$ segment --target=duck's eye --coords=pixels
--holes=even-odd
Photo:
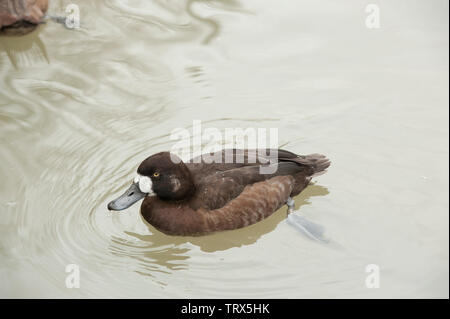
[[[161,174],[159,172],[155,172],[154,174],[153,172],[153,177],[157,177]]]

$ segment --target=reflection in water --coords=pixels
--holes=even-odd
[[[118,237],[112,237],[110,249],[112,253],[122,257],[127,256],[135,259],[138,261],[136,271],[142,274],[146,274],[152,276],[153,271],[158,271],[166,273],[170,273],[169,270],[186,269],[188,264],[183,262],[189,258],[189,249],[181,247],[179,242],[166,240],[166,242],[158,241],[154,241],[146,246],[136,246],[128,242],[126,239]],[[148,242],[146,236],[142,236],[134,233],[124,231],[125,234],[136,238]],[[122,246],[119,248],[116,246],[118,245]],[[135,249],[134,253],[130,253]]]
[[[50,63],[48,55],[44,44],[39,36],[41,29],[39,27],[36,31],[21,37],[1,37],[0,44],[0,51],[5,52],[8,57],[11,64],[16,70],[20,68],[32,66],[43,62],[47,64]]]
[[[208,44],[212,39],[218,35],[220,28],[220,23],[216,20],[202,15],[212,9],[218,10],[239,12],[240,8],[240,4],[236,1],[210,1],[196,0],[174,1],[133,2],[113,0],[105,0],[105,5],[113,11],[116,23],[126,30],[132,32],[138,32],[142,38],[155,44],[174,42],[199,41],[204,44]]]
[[[207,44],[219,34],[219,32],[220,28],[218,22],[210,18],[201,17],[201,16],[196,13],[193,9],[194,4],[202,3],[206,5],[207,1],[189,0],[188,2],[187,0],[186,10],[192,17],[206,25],[211,29],[211,32],[207,35],[205,37],[202,42],[205,44]]]

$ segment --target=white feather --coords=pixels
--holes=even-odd
[[[139,183],[139,187],[142,193],[148,193],[152,192],[152,182],[150,178],[146,176],[140,176]]]

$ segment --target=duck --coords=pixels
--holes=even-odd
[[[35,30],[37,26],[43,22],[49,5],[48,0],[6,0],[4,4],[0,5],[0,35],[17,36],[25,35]]]
[[[137,169],[137,175],[124,194],[108,203],[107,208],[111,211],[121,211],[143,199],[140,211],[145,221],[163,233],[175,236],[199,236],[221,231],[239,229],[256,223],[268,217],[284,205],[288,206],[288,214],[294,210],[293,197],[301,193],[310,183],[312,178],[325,173],[331,162],[326,156],[320,154],[300,155],[281,149],[227,149],[212,153],[206,153],[184,162],[177,155],[167,151],[153,154],[140,163]]]

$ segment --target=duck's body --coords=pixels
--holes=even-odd
[[[157,196],[146,196],[141,207],[141,213],[146,221],[164,233],[174,235],[200,235],[218,231],[241,228],[255,223],[269,216],[286,203],[290,197],[297,195],[309,184],[311,177],[324,171],[331,163],[323,155],[315,154],[302,156],[283,150],[260,150],[255,157],[255,151],[247,150],[225,150],[221,152],[233,156],[224,163],[209,163],[202,157],[195,158],[186,163],[173,163],[174,155],[167,152],[158,153],[146,159],[137,169],[142,182],[150,178],[150,192]],[[262,167],[266,167],[269,160],[273,169],[261,172]],[[108,207],[115,209],[113,201]],[[135,196],[136,191],[127,193]]]
[[[41,23],[48,8],[48,0],[0,0],[0,35],[24,35],[32,31]]]

